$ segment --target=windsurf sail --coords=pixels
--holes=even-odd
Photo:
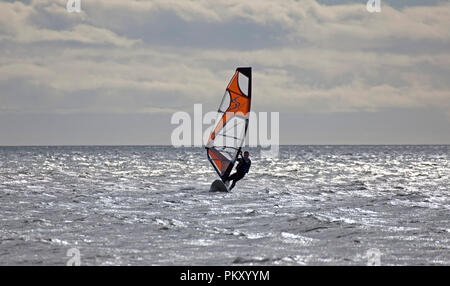
[[[238,67],[235,72],[227,87],[218,110],[218,120],[216,120],[216,125],[208,139],[206,146],[207,154],[208,159],[216,171],[223,182],[225,182],[230,174],[244,142],[248,127],[251,101],[252,72],[251,67]]]

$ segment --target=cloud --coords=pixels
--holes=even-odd
[[[129,47],[139,42],[138,40],[131,40],[117,35],[113,31],[82,23],[76,23],[76,21],[72,15],[67,13],[63,6],[59,6],[50,1],[35,1],[30,5],[26,5],[20,2],[6,3],[8,2],[0,2],[0,38],[4,41],[10,41],[19,44],[27,44],[41,42],[75,42],[85,44],[113,45],[119,47]],[[52,17],[56,23],[51,27],[46,27],[45,23],[49,23]],[[82,15],[78,18],[83,22],[86,16]],[[72,25],[67,24],[72,21]],[[67,27],[63,30],[61,27]]]
[[[246,60],[254,65],[254,90],[256,107],[264,110],[326,112],[372,111],[389,107],[400,107],[405,108],[427,106],[450,108],[449,83],[445,79],[449,72],[450,57],[445,55],[433,55],[417,57],[405,55],[366,53],[346,53],[323,50],[303,50],[301,54],[292,49],[268,49],[244,52],[238,51],[215,51],[203,52],[194,50],[187,52],[152,50],[147,48],[127,50],[103,50],[102,60],[95,60],[98,50],[82,48],[64,53],[64,59],[50,55],[38,57],[14,59],[0,67],[0,86],[15,79],[21,79],[21,86],[29,86],[30,91],[36,92],[36,86],[49,88],[63,106],[58,106],[58,113],[62,109],[93,112],[100,111],[139,113],[144,109],[150,112],[154,108],[191,110],[193,103],[207,103],[216,104],[235,66],[239,65],[239,60]],[[34,110],[35,105],[23,105],[23,112]],[[48,99],[46,112],[51,112],[53,107]],[[75,104],[81,99],[88,104],[81,106]],[[421,69],[426,65],[431,70],[424,73]]]
[[[34,1],[29,4],[0,2],[0,46],[4,52],[0,57],[0,85],[3,109],[19,112],[93,112],[130,113],[170,111],[180,109],[191,110],[194,103],[216,104],[234,68],[241,65],[254,66],[255,107],[266,110],[324,112],[374,111],[390,107],[413,108],[424,106],[442,109],[450,107],[448,76],[450,72],[450,3],[443,3],[433,6],[418,6],[395,9],[383,4],[383,12],[377,15],[366,12],[364,3],[350,3],[338,5],[324,5],[311,0],[295,1],[179,1],[169,0],[143,1],[94,0],[82,2],[82,13],[67,13],[64,1]],[[35,99],[41,98],[40,104],[25,104],[31,93]]]
[[[178,45],[197,48],[245,48],[293,46],[333,47],[335,49],[366,49],[387,48],[397,41],[418,43],[429,40],[428,46],[450,42],[449,20],[450,3],[443,3],[433,6],[419,6],[405,7],[398,10],[384,4],[382,13],[376,15],[366,12],[365,3],[350,3],[338,5],[322,5],[313,0],[283,0],[275,2],[269,0],[249,1],[226,0],[208,1],[191,1],[161,0],[145,1],[95,0],[82,2],[82,13],[68,13],[65,9],[65,1],[39,0],[27,5],[20,2],[1,3],[0,22],[4,36],[9,34],[9,39],[21,42],[38,41],[70,40],[85,43],[109,43],[119,46],[128,46],[142,41],[151,45]]]
[[[367,12],[365,3],[361,2],[338,5],[322,5],[312,0],[295,1],[291,0],[273,1],[268,0],[252,1],[223,0],[211,1],[178,1],[172,0],[138,1],[96,0],[86,3],[85,12],[88,17],[88,22],[94,25],[113,30],[123,36],[132,36],[152,44],[178,44],[191,47],[220,47],[228,44],[223,39],[228,39],[231,48],[256,48],[251,44],[255,42],[261,46],[312,45],[316,47],[330,47],[345,49],[365,49],[385,48],[391,46],[390,42],[399,40],[412,42],[427,41],[444,42],[448,44],[450,40],[450,32],[447,28],[450,24],[449,14],[450,10],[450,3],[443,3],[433,6],[414,6],[395,9],[384,3],[382,13],[375,15]]]

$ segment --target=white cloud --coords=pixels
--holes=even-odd
[[[44,22],[47,15],[57,15],[60,19],[64,19],[64,15],[68,20],[73,16],[66,11],[63,6],[57,6],[54,2],[46,1],[35,1],[31,6],[18,2],[9,3],[7,2],[0,2],[0,36],[4,40],[12,41],[18,44],[24,44],[53,41],[54,42],[78,42],[84,44],[107,44],[122,47],[129,47],[140,41],[132,40],[119,36],[112,31],[105,29],[82,23],[74,25],[68,29],[58,29],[58,26],[54,29],[42,28],[37,25],[33,25],[32,18],[43,19]],[[87,17],[84,14],[78,17],[81,21]],[[40,13],[44,11],[49,14]]]
[[[323,112],[374,110],[392,107],[419,107],[450,108],[449,83],[447,79],[450,74],[450,3],[433,6],[418,6],[397,10],[384,5],[382,13],[376,15],[366,12],[364,3],[358,4],[325,6],[311,0],[297,1],[286,0],[280,1],[179,1],[171,0],[143,1],[94,0],[82,2],[82,13],[66,13],[64,1],[33,1],[31,5],[0,2],[0,35],[6,52],[0,56],[0,84],[18,79],[32,90],[38,86],[60,99],[57,109],[48,97],[46,112],[66,110],[81,110],[69,97],[88,92],[84,99],[90,101],[90,111],[132,112],[170,110],[183,107],[190,110],[194,102],[204,102],[220,96],[234,68],[240,65],[254,65],[254,84],[255,102],[260,109],[296,110]],[[242,41],[231,48],[218,46],[227,40]],[[184,34],[171,28],[191,27],[192,32]],[[20,110],[20,103],[13,104],[13,99],[9,98],[10,109]],[[21,112],[33,111],[33,105],[22,105]],[[196,35],[196,27],[213,27],[203,30],[204,34]],[[267,30],[274,32],[277,36],[264,38]],[[245,46],[255,41],[261,44],[251,49]],[[221,33],[232,27],[236,30],[229,34]],[[414,52],[404,52],[412,46],[418,46]],[[169,14],[166,22],[156,22]],[[38,46],[46,43],[45,51]]]
[[[90,21],[113,28],[126,26],[128,21],[134,21],[143,24],[148,23],[153,18],[164,12],[172,12],[183,20],[188,26],[190,22],[213,23],[231,23],[241,18],[264,27],[279,26],[282,39],[294,40],[300,37],[317,44],[339,43],[344,40],[361,41],[369,40],[373,43],[379,40],[386,40],[390,37],[395,39],[416,40],[450,40],[450,30],[446,27],[450,26],[450,3],[444,3],[434,6],[421,6],[407,7],[401,10],[394,9],[385,4],[382,13],[375,15],[367,12],[365,3],[327,6],[318,4],[315,0],[303,0],[299,1],[289,0],[273,1],[269,0],[247,1],[234,0],[198,1],[185,1],[167,0],[145,1],[96,0],[90,1],[86,9],[86,13],[92,16]],[[132,19],[122,15],[133,15]]]

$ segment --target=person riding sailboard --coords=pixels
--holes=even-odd
[[[227,87],[218,110],[219,117],[215,127],[208,139],[206,146],[207,154],[208,159],[220,178],[211,185],[210,191],[230,191],[225,183],[233,181],[231,188],[235,186],[236,182],[243,178],[250,168],[248,153],[242,157],[241,150],[243,144],[246,136],[249,122],[250,108],[251,103],[252,71],[251,67],[238,67],[235,72]],[[236,173],[230,176],[230,174],[236,162],[240,163],[237,168]],[[240,153],[242,158],[238,159]]]
[[[228,178],[224,184],[228,187],[229,182],[232,181],[232,185],[229,188],[230,192],[233,189],[237,181],[241,180],[249,171],[251,165],[251,161],[249,157],[249,152],[245,151],[243,156],[242,157],[242,152],[240,152],[241,158],[237,159],[238,164],[236,168],[236,172],[228,177]]]

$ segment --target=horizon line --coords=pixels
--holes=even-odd
[[[206,146],[184,146],[176,147],[170,144],[114,144],[110,145],[106,144],[73,144],[75,145],[67,144],[61,144],[49,145],[45,144],[31,145],[1,145],[0,143],[0,148],[7,147],[162,147],[185,148],[203,148]],[[374,143],[370,144],[366,143],[337,143],[323,144],[313,143],[311,144],[286,144],[272,145],[275,146],[450,146],[450,143]],[[244,146],[241,148],[268,148],[271,146],[263,146],[260,145],[256,146]]]

